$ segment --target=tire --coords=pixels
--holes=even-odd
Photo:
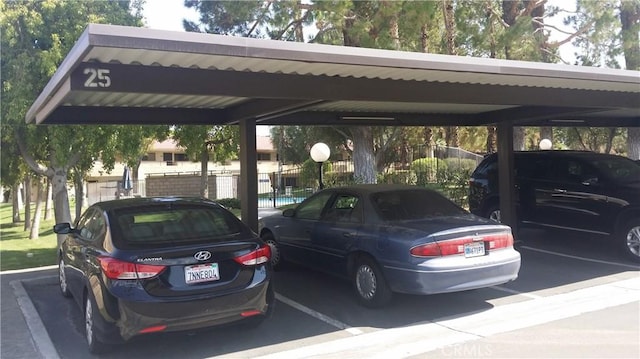
[[[271,251],[271,265],[274,270],[279,270],[283,268],[283,262],[282,253],[279,245],[271,232],[267,232],[262,235],[262,240],[270,247]]]
[[[357,259],[352,275],[352,280],[356,296],[360,304],[366,307],[373,308],[378,308],[387,304],[392,299],[392,293],[381,271],[375,261],[369,257],[364,256]]]
[[[71,296],[68,286],[67,278],[66,274],[64,270],[64,261],[60,258],[58,264],[59,284],[59,288],[62,295],[62,296],[67,297],[67,298]]]
[[[97,334],[96,329],[96,322],[100,320],[99,316],[93,295],[89,292],[86,296],[84,310],[85,335],[90,353],[97,354],[103,353],[107,351],[108,347]]]
[[[620,232],[618,236],[619,240],[620,248],[625,256],[636,262],[640,262],[640,220],[635,219],[630,221],[629,221],[622,227]]]
[[[489,206],[485,212],[484,216],[489,219],[490,219],[499,223],[502,223],[501,218],[501,213],[499,205],[495,204]]]

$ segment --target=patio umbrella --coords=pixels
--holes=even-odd
[[[124,191],[125,195],[129,195],[130,192],[133,187],[129,168],[126,165],[124,168],[122,180],[122,188]]]

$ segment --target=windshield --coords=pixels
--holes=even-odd
[[[466,211],[435,191],[423,190],[403,190],[375,193],[372,197],[372,203],[384,221],[412,220],[443,216],[453,216],[466,213]]]

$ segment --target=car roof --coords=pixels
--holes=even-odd
[[[608,157],[625,158],[627,157],[611,154],[599,153],[590,151],[570,150],[536,150],[532,151],[514,151],[514,155],[521,156],[542,156],[565,157],[572,157],[577,158],[592,159]],[[497,153],[493,153],[489,156],[497,157]]]
[[[398,184],[358,184],[354,185],[337,187],[329,189],[335,191],[342,191],[340,192],[349,191],[356,192],[364,194],[369,194],[373,193],[390,191],[407,190],[421,190],[433,192],[432,190],[424,187],[408,185]]]
[[[165,197],[141,197],[104,201],[93,204],[94,207],[98,207],[106,211],[123,208],[168,204],[211,204],[215,202],[205,198],[189,197],[163,196]]]

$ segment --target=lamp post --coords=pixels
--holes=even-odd
[[[321,191],[324,187],[322,176],[323,178],[322,167],[323,163],[329,158],[330,154],[330,150],[328,146],[324,143],[319,142],[313,145],[310,151],[310,155],[313,160],[318,163],[319,171],[319,188]]]

